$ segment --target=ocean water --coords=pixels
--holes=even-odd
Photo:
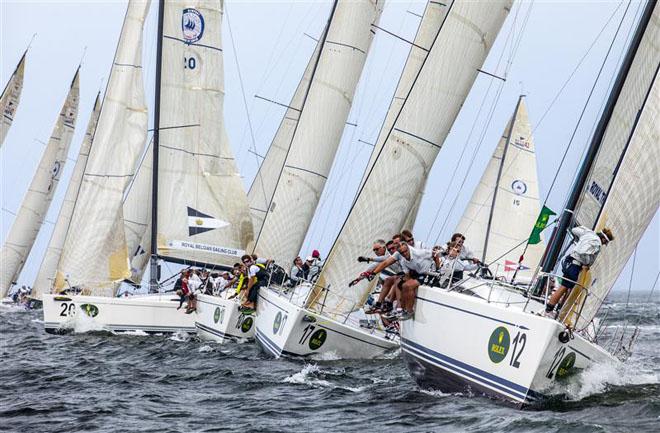
[[[484,397],[425,391],[416,387],[399,356],[367,361],[321,359],[304,361],[268,359],[253,343],[218,344],[201,342],[187,335],[151,336],[138,332],[128,335],[114,335],[99,331],[53,336],[43,332],[41,312],[29,312],[5,308],[0,311],[0,431],[33,432],[60,432],[87,431],[104,432],[329,431],[338,432],[361,431],[396,432],[400,431],[477,432],[660,432],[660,297],[656,294],[648,304],[648,293],[634,293],[626,309],[626,294],[615,294],[609,301],[608,322],[616,329],[639,322],[641,332],[632,356],[622,368],[600,367],[585,371],[571,383],[567,399],[547,402],[537,407],[519,410]]]

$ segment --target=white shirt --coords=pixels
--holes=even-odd
[[[201,286],[202,282],[198,275],[194,273],[193,272],[188,279],[188,287],[191,292],[195,291]]]
[[[601,249],[602,243],[599,236],[593,231],[583,226],[579,226],[572,229],[571,231],[577,240],[577,242],[570,255],[582,264],[588,266],[592,265]]]
[[[471,260],[475,257],[473,253],[467,246],[463,245],[460,253],[459,254],[459,258],[462,260]]]
[[[400,252],[396,252],[391,256],[397,260],[404,271],[414,270],[418,273],[423,274],[430,272],[434,263],[432,251],[427,249],[420,249],[409,246],[410,260],[406,259]]]
[[[250,266],[248,272],[248,277],[251,278],[256,277],[257,273],[259,272],[261,268],[255,264],[254,264]]]
[[[453,259],[447,256],[442,259],[439,271],[442,275],[450,274],[453,272],[468,271],[474,270],[478,268],[478,266],[472,262],[463,260],[458,257]]]

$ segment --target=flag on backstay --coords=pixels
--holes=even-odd
[[[541,232],[547,227],[550,216],[556,215],[556,213],[546,206],[543,207],[535,224],[531,234],[529,238],[528,244],[532,245],[537,244],[541,242]]]

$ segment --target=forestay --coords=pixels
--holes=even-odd
[[[157,244],[159,256],[168,261],[187,263],[232,265],[252,241],[254,235],[246,196],[225,130],[223,115],[224,80],[221,38],[222,5],[220,1],[165,2],[161,77],[160,135],[159,139]]]
[[[364,282],[358,286],[349,288],[347,284],[365,268],[355,260],[359,255],[368,255],[370,243],[379,238],[388,238],[399,231],[417,201],[417,192],[421,190],[431,166],[447,135],[511,7],[511,0],[484,2],[459,2],[452,4],[440,31],[431,45],[430,52],[419,71],[377,157],[333,247],[319,281],[337,295],[328,297],[326,307],[339,313],[346,313],[360,306],[368,285]]]
[[[279,176],[273,197],[269,205],[263,226],[258,236],[255,251],[260,256],[270,258],[283,265],[288,265],[299,252],[317,206],[338,147],[351,106],[354,95],[373,37],[372,25],[378,22],[383,6],[382,1],[364,0],[336,1],[332,10],[327,32],[316,68],[312,74],[312,81],[300,115],[300,119],[295,127],[291,144]]]
[[[69,227],[75,204],[77,198],[95,130],[98,122],[101,107],[100,94],[98,94],[87,127],[86,133],[80,148],[78,155],[52,234],[32,288],[31,296],[40,299],[42,294],[48,292],[53,287],[54,279],[64,244],[67,231]]]
[[[25,63],[27,50],[22,56],[0,97],[0,109],[2,113],[2,121],[0,124],[0,147],[1,147],[12,123],[19,103],[23,85]]]
[[[264,159],[261,164],[248,193],[248,199],[255,233],[260,233],[266,214],[266,210],[270,204],[281,172],[295,132],[311,82],[312,76],[317,63],[326,31],[320,38],[291,100],[285,112],[279,127]]]
[[[59,289],[71,286],[80,286],[92,289],[97,293],[109,293],[119,281],[130,276],[128,256],[124,231],[122,202],[125,190],[133,175],[133,170],[145,145],[148,116],[145,100],[142,72],[142,35],[144,22],[149,8],[149,2],[136,0],[129,3],[112,67],[96,131],[93,140],[85,171],[56,275],[55,288]]]
[[[151,219],[151,205],[153,153],[152,143],[151,142],[135,170],[136,174],[126,194],[123,206],[125,235],[131,270],[130,280],[138,285],[141,281],[146,264],[145,259],[149,257],[148,250],[143,243],[143,239],[148,238],[147,229]]]
[[[582,329],[592,320],[620,274],[650,222],[656,213],[660,202],[660,113],[660,83],[658,77],[658,69],[660,65],[660,6],[656,5],[633,61],[604,136],[596,159],[576,214],[577,223],[599,230],[606,226],[612,230],[615,240],[603,249],[591,269],[592,282],[577,328]]]
[[[10,230],[5,240],[0,257],[1,268],[0,273],[0,297],[3,297],[20,273],[43,223],[59,181],[62,170],[66,161],[77,118],[79,98],[79,70],[77,70],[71,83],[69,91],[50,138],[43,153],[36,172]]]
[[[540,210],[536,155],[525,99],[521,96],[511,119],[507,125],[486,169],[458,225],[456,231],[466,236],[466,242],[476,257],[488,264],[491,270],[499,275],[511,277],[518,266],[519,258],[524,251]],[[516,274],[523,279],[529,279],[541,260],[545,246],[542,242],[527,247],[521,269]]]

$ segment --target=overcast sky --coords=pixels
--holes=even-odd
[[[492,153],[521,92],[525,92],[536,145],[541,195],[555,211],[560,212],[583,152],[640,9],[640,2],[588,1],[516,2],[483,69],[507,79],[504,81],[480,74],[435,164],[414,231],[417,238],[440,242],[452,233]],[[1,33],[1,86],[5,84],[29,42],[36,33],[28,54],[24,87],[17,115],[1,150],[2,208],[1,234],[3,243],[44,149],[78,63],[83,59],[79,118],[68,161],[45,224],[18,282],[31,285],[49,239],[86,126],[96,93],[105,85],[126,8],[125,2],[1,1],[0,6]],[[246,188],[250,186],[260,159],[254,154],[265,154],[283,114],[282,108],[255,98],[255,94],[287,104],[306,65],[329,14],[331,2],[227,1],[224,28],[226,125]],[[369,144],[375,141],[410,46],[403,41],[377,31],[348,121],[358,126],[347,128],[302,254],[318,248],[326,255],[345,217],[371,151]],[[660,232],[657,214],[639,245],[633,289],[649,290],[660,265]],[[425,1],[388,1],[381,20],[381,27],[412,41]],[[549,187],[619,22],[622,28],[557,182],[548,197]],[[145,27],[144,61],[149,105],[153,103],[156,19],[152,1],[152,12]],[[629,265],[618,280],[616,290],[627,290],[631,274]],[[243,95],[246,99],[252,127],[251,135]]]

